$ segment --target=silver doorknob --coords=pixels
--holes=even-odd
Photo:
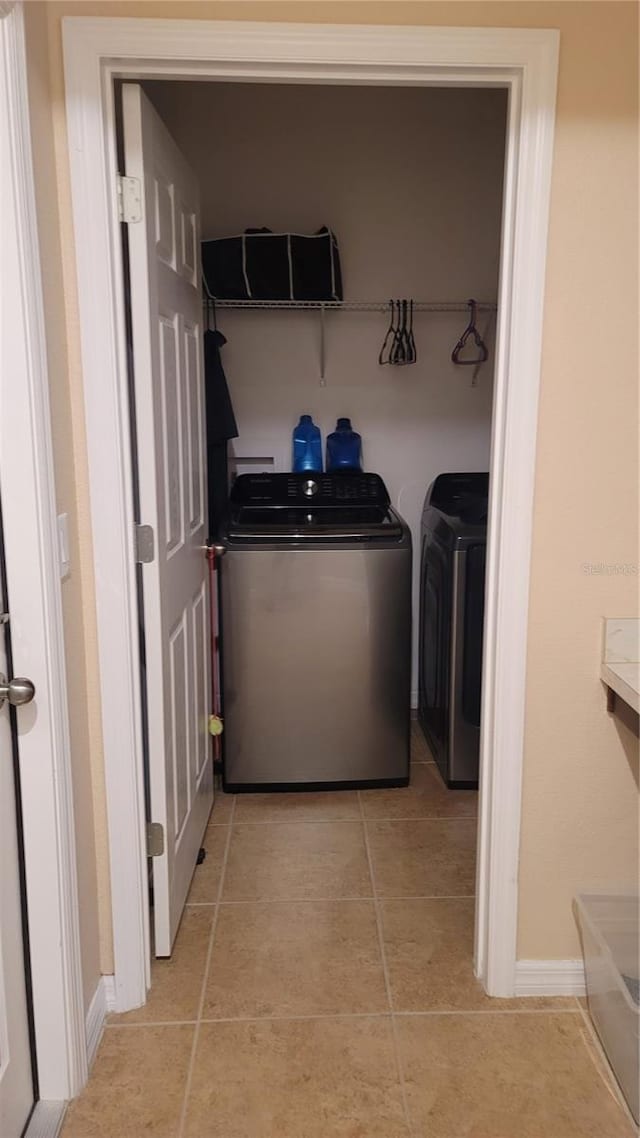
[[[35,695],[35,685],[27,678],[17,677],[7,682],[6,677],[0,672],[0,708],[7,699],[12,706],[19,706],[31,702]]]

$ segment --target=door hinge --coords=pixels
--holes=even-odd
[[[164,831],[162,823],[146,823],[146,843],[147,857],[151,858],[161,856],[164,852]]]
[[[126,223],[136,223],[142,221],[142,193],[140,179],[117,174],[116,180],[119,220]]]
[[[154,532],[152,527],[148,525],[135,525],[135,557],[136,563],[151,563],[154,559]]]

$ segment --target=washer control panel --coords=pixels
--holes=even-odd
[[[270,473],[240,475],[233,484],[230,495],[230,503],[235,507],[275,509],[313,503],[313,508],[368,507],[386,508],[389,504],[389,496],[382,478],[374,473],[350,471],[315,474],[311,472],[274,474]]]

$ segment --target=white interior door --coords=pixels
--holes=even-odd
[[[210,685],[209,597],[205,546],[207,534],[206,463],[200,270],[199,185],[153,106],[136,83],[123,86],[123,116],[126,175],[141,182],[142,220],[128,225],[135,398],[141,521],[153,527],[155,538],[154,560],[143,567],[151,820],[164,827],[164,853],[154,859],[154,923],[156,956],[170,955],[213,800],[213,767],[208,724]]]
[[[10,719],[9,701],[5,700],[0,708],[0,1135],[4,1138],[20,1138],[33,1104],[33,1093],[26,995],[25,966],[21,908],[21,884],[19,862],[14,767],[17,741]],[[0,627],[0,671],[3,679],[11,674],[7,639],[9,634],[7,623],[1,622]],[[2,537],[0,532],[0,614],[8,610],[4,583]]]

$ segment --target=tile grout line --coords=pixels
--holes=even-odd
[[[168,1020],[148,1021],[144,1020],[119,1023],[105,1023],[104,1031],[118,1031],[122,1029],[130,1030],[137,1028],[151,1028],[178,1027],[187,1026],[194,1027],[197,1023],[197,1019],[181,1019],[172,1020]]]
[[[235,822],[236,827],[256,827],[298,825],[357,825],[362,820],[358,815],[347,818],[331,818],[327,817],[319,818],[274,819],[263,821],[252,820]],[[422,815],[398,817],[370,817],[365,820],[373,824],[428,822],[444,823],[477,822],[477,812],[467,814],[460,814],[455,816],[437,815]],[[217,828],[223,828],[224,824],[220,823]]]
[[[194,1034],[181,1112],[177,1132],[177,1138],[184,1138],[188,1107],[202,1019],[202,1014],[213,949],[219,911],[219,905],[222,894],[233,830],[233,821],[236,803],[235,796],[231,807],[224,853],[210,935],[196,1018]]]
[[[355,1012],[336,1012],[255,1016],[203,1017],[199,1020],[177,1020],[128,1022],[120,1024],[107,1024],[104,1029],[109,1031],[130,1030],[160,1027],[195,1026],[199,1023],[251,1023],[328,1020],[337,1019],[386,1019],[455,1017],[536,1016],[570,1016],[577,1017],[581,1014],[579,1008],[538,1008],[534,1009],[519,1008],[513,1009],[438,1009],[415,1011]]]
[[[468,1016],[539,1016],[562,1016],[566,1015],[575,1016],[579,1014],[576,1009],[566,1007],[562,1008],[545,1007],[547,1008],[499,1008],[491,1009],[479,1008],[473,1009],[469,1008],[449,1009],[430,1009],[415,1011],[394,1011],[392,1015],[396,1018],[414,1018]]]
[[[391,1029],[396,1065],[396,1069],[401,1095],[401,1099],[408,1138],[412,1138],[414,1133],[409,1110],[395,1019],[393,1013],[393,1004],[392,991],[387,962],[384,940],[382,918],[377,891],[373,862],[369,841],[366,817],[360,791],[357,791],[360,810],[364,842],[371,882],[375,915],[384,981],[389,1008]]]
[[[336,896],[316,897],[302,896],[298,897],[286,896],[275,898],[260,898],[230,899],[217,903],[222,907],[230,906],[287,904],[344,902],[345,903],[370,902],[374,901],[373,894],[368,895],[340,897]],[[386,902],[413,901],[475,901],[475,894],[436,895],[400,895],[380,896],[379,900]],[[190,902],[184,907],[201,908],[215,907],[216,902]]]

